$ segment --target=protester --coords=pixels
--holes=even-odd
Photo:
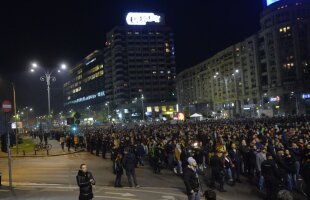
[[[92,200],[94,196],[92,190],[92,185],[95,185],[95,181],[91,172],[88,171],[87,168],[86,164],[81,164],[80,169],[78,172],[77,176],[76,177],[78,187],[79,185],[80,191],[79,200]]]
[[[126,172],[126,175],[128,179],[129,186],[132,187],[133,187],[133,183],[137,188],[140,187],[137,182],[136,175],[135,171],[136,161],[135,157],[133,153],[129,152],[129,149],[126,149],[124,152],[125,155],[123,161],[123,166]]]
[[[116,158],[115,161],[114,165],[114,169],[116,176],[114,187],[122,187],[121,180],[123,173],[122,159],[122,155],[123,154],[119,153]]]
[[[188,159],[188,163],[189,165],[185,168],[184,173],[184,181],[186,188],[188,199],[189,200],[200,200],[200,186],[199,177],[197,171],[197,164],[196,160],[192,157],[189,157]]]
[[[263,161],[261,165],[262,175],[264,178],[265,185],[266,191],[266,199],[268,200],[272,200],[276,199],[278,190],[279,190],[279,170],[275,163],[271,154],[269,153],[267,153],[267,160]]]
[[[135,167],[146,165],[144,158],[148,160],[156,175],[162,170],[170,170],[181,176],[188,165],[188,158],[193,156],[198,166],[198,171],[204,172],[205,178],[210,180],[210,186],[214,188],[217,181],[220,185],[219,190],[224,191],[225,176],[229,179],[228,183],[233,185],[246,178],[263,192],[266,188],[269,195],[272,191],[268,189],[268,185],[278,191],[280,186],[290,189],[296,189],[298,180],[307,179],[303,169],[306,163],[305,159],[310,140],[310,130],[309,117],[302,116],[298,117],[287,117],[252,119],[229,119],[211,120],[199,122],[186,122],[177,124],[161,123],[154,123],[146,125],[121,126],[113,125],[109,127],[91,128],[84,128],[80,129],[85,138],[87,150],[93,154],[95,149],[97,156],[101,153],[104,158],[111,153],[111,159],[114,163],[118,153],[124,154],[122,162],[131,186],[138,185],[135,181]],[[277,172],[272,177],[266,180],[267,175],[275,165]],[[277,194],[272,194],[275,200]],[[269,159],[265,158],[268,153]]]

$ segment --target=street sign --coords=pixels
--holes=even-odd
[[[12,103],[11,102],[6,100],[7,101],[3,101],[2,106],[3,111],[7,113],[10,112],[11,112],[12,108]]]

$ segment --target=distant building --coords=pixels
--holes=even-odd
[[[70,75],[70,80],[64,84],[64,106],[67,111],[71,109],[81,111],[87,109],[88,106],[92,106],[94,109],[98,110],[102,105],[103,107],[105,102],[104,75],[104,64],[102,51],[96,50],[80,62],[71,70]]]
[[[104,55],[106,98],[109,103],[113,104],[120,118],[130,119],[136,117],[141,119],[143,113],[145,113],[145,117],[155,118],[166,115],[170,115],[176,108],[176,71],[174,37],[171,28],[165,26],[164,17],[161,15],[150,13],[128,13],[126,18],[127,24],[113,28],[107,35],[106,46],[104,50]]]
[[[177,90],[178,102],[183,110],[188,114],[198,111],[208,115],[216,115],[224,117],[243,116],[256,116],[260,110],[272,110],[275,115],[299,114],[310,113],[310,73],[310,1],[306,0],[267,0],[265,8],[261,14],[261,25],[262,29],[256,34],[239,43],[231,46],[199,64],[184,71],[179,74],[177,80]]]

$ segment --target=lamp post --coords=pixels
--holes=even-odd
[[[56,81],[56,77],[54,76],[53,75],[54,70],[50,70],[46,69],[45,68],[43,76],[40,77],[40,79],[42,82],[46,82],[47,89],[48,107],[48,115],[49,117],[51,113],[51,109],[50,90],[50,85],[53,84],[51,83]],[[37,72],[35,71],[39,69],[42,67],[39,67],[37,63],[32,63],[30,71],[32,73]],[[57,71],[59,74],[62,70],[66,70],[67,68],[68,67],[64,64],[61,64],[58,70]]]
[[[145,111],[144,106],[144,96],[145,95],[141,94],[141,100],[142,112],[143,122],[145,119],[145,112],[144,109]]]
[[[27,126],[26,126],[29,130],[29,112],[32,112],[33,110],[34,109],[30,107],[26,107],[22,110],[25,110],[26,114],[26,122]]]
[[[214,74],[214,79],[219,78],[217,77],[223,78],[225,85],[225,94],[226,92],[225,97],[225,104],[224,102],[225,107],[224,105],[225,109],[226,109],[226,105],[228,101],[228,77],[222,76],[218,73],[220,72],[216,72],[215,76]]]
[[[225,99],[225,109],[229,100],[228,91],[228,80],[230,80],[233,76],[234,81],[236,96],[236,110],[237,112],[241,111],[239,109],[240,106],[239,101],[239,95],[238,91],[237,78],[236,80],[238,73],[239,75],[240,70],[239,69],[235,69],[233,73],[232,72],[232,76],[222,76],[218,73],[220,72],[216,72],[215,76],[214,74],[214,79],[216,79],[218,77],[222,77],[224,81],[225,85],[225,94],[226,92]],[[229,108],[230,106],[230,104],[228,104]]]
[[[236,113],[240,114],[241,106],[240,108],[239,95],[239,87],[237,86],[239,86],[238,82],[239,84],[239,80],[237,83],[237,76],[238,76],[240,71],[238,70],[240,69],[236,69],[232,75],[234,79],[235,88],[236,96]]]
[[[108,118],[107,116],[109,122],[110,120],[110,115],[109,102],[106,102],[105,105],[107,107],[108,111]]]

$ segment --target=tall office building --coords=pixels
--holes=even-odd
[[[261,94],[264,96],[265,102],[270,102],[270,97],[275,97],[271,100],[276,100],[279,111],[291,114],[309,112],[307,105],[308,93],[310,93],[310,0],[267,0],[267,6],[261,14],[260,25],[261,23],[261,30],[258,34],[259,49],[257,53],[259,57],[259,67],[260,65],[259,77],[261,85]]]
[[[176,97],[175,93],[176,69],[173,31],[165,25],[164,16],[152,13],[128,13],[126,17],[127,24],[113,28],[106,36],[106,46],[104,50],[106,98],[109,103],[113,104],[118,112],[119,116],[128,118],[139,115],[154,117],[171,114],[176,108]]]
[[[310,113],[310,22],[310,0],[266,0],[264,9],[261,14],[261,30],[256,34],[248,38],[241,42],[231,46],[199,64],[184,71],[179,74],[177,82],[178,103],[184,110],[193,111],[200,111],[207,115],[215,114],[219,114],[225,117],[230,117],[238,115],[247,116],[254,116],[260,113],[258,111],[268,110],[277,115]]]
[[[76,111],[85,111],[89,105],[94,109],[99,110],[105,102],[104,81],[104,64],[102,51],[96,50],[89,55],[76,65],[70,72],[70,80],[64,84],[64,106],[66,110],[72,109]]]

